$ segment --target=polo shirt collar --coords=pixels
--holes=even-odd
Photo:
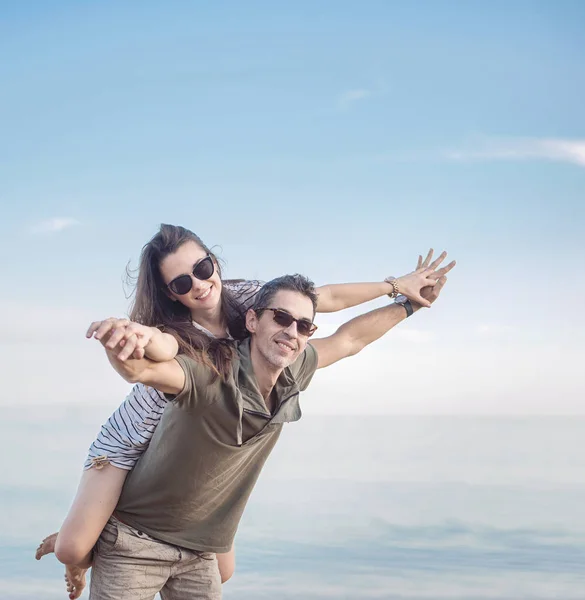
[[[244,410],[253,413],[262,415],[267,419],[267,423],[276,424],[293,421],[300,419],[301,413],[298,401],[299,388],[289,367],[284,369],[275,383],[274,391],[277,401],[277,405],[273,416],[268,411],[254,374],[251,358],[251,339],[249,337],[238,343],[237,348],[238,352],[237,357],[234,361],[234,378],[239,392],[237,396],[240,419],[238,430],[238,444],[242,445],[242,419]]]

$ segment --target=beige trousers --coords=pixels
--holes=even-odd
[[[95,548],[90,588],[90,600],[151,600],[160,592],[162,600],[222,600],[221,580],[216,557],[214,553],[199,553],[165,543],[122,523],[112,516],[104,528]]]

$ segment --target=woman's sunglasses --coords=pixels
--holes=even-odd
[[[265,307],[265,308],[257,309],[257,312],[268,310],[273,312],[273,318],[276,323],[281,326],[287,328],[295,321],[297,325],[297,330],[299,334],[309,337],[312,336],[317,329],[317,326],[309,320],[304,318],[298,319],[294,318],[290,313],[282,309]]]
[[[171,291],[177,295],[183,295],[191,291],[193,284],[193,277],[200,280],[207,280],[214,274],[215,266],[213,261],[210,255],[208,255],[193,266],[192,275],[186,274],[181,275],[172,280],[167,286]]]

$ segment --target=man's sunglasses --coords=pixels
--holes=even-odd
[[[167,286],[171,291],[177,295],[183,295],[191,291],[193,284],[193,277],[194,277],[200,280],[207,280],[214,274],[215,266],[213,261],[210,255],[208,255],[193,266],[192,275],[188,274],[181,275],[172,280]]]
[[[266,307],[264,308],[257,309],[257,312],[268,310],[273,312],[273,318],[276,323],[281,326],[287,328],[295,321],[297,325],[297,330],[299,334],[309,337],[312,336],[317,329],[317,326],[309,320],[304,318],[298,319],[295,318],[289,313],[283,309]]]

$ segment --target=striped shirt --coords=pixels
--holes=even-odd
[[[99,468],[108,463],[125,470],[131,470],[148,446],[168,401],[162,393],[155,389],[138,383],[132,389],[124,401],[103,425],[96,439],[90,447],[84,466],[85,470],[94,467]],[[252,304],[257,292],[263,286],[261,281],[224,281],[224,287],[229,290],[245,312]],[[209,335],[213,335],[208,330],[194,323],[200,329]]]

